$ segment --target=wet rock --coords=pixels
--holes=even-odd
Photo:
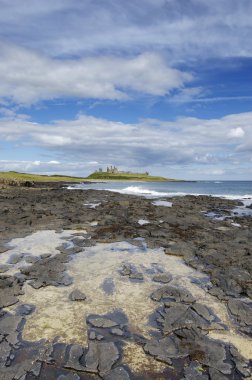
[[[99,373],[101,376],[109,372],[114,364],[118,361],[119,357],[119,352],[116,346],[113,342],[101,342],[91,341],[88,347],[88,351],[85,357],[85,367],[86,371],[95,373]]]
[[[169,285],[167,285],[163,287],[158,289],[152,293],[151,298],[151,299],[155,301],[159,301],[167,299],[172,299],[176,301],[177,302],[191,303],[195,301],[195,299],[191,294],[191,293],[184,289]]]
[[[230,346],[230,353],[235,364],[236,368],[236,369],[240,374],[246,378],[252,375],[252,368],[249,369],[249,362],[242,357],[234,346]]]
[[[132,272],[132,268],[130,264],[124,264],[120,272],[122,276],[129,276]]]
[[[66,286],[70,285],[73,281],[71,277],[65,272],[65,266],[64,264],[70,260],[67,256],[59,254],[53,257],[45,258],[40,260],[36,262],[32,265],[28,267],[21,269],[21,273],[25,275],[27,279],[31,280],[28,284],[37,289],[50,285],[55,286],[63,285]]]
[[[110,372],[104,376],[104,380],[130,380],[131,378],[126,370],[122,367],[117,367],[113,369]]]
[[[23,253],[19,254],[12,254],[9,259],[8,262],[10,264],[14,265],[21,261],[23,259],[24,255]]]
[[[143,274],[139,272],[134,272],[136,273],[131,273],[129,276],[130,279],[136,280],[140,280],[140,281],[144,280],[144,278]]]
[[[0,308],[1,308],[13,305],[18,302],[18,297],[16,296],[23,294],[22,287],[23,287],[23,283],[18,280],[17,278],[9,276],[0,276]]]
[[[80,376],[79,378],[78,374],[74,373],[68,373],[70,374],[62,375],[58,376],[57,379],[58,380],[80,380]]]
[[[82,248],[77,246],[72,247],[68,248],[63,247],[65,246],[61,246],[57,248],[62,254],[71,255],[76,254],[82,252]]]
[[[157,340],[159,339],[153,339],[146,343],[144,347],[144,351],[152,356],[158,360],[167,363],[168,365],[172,365],[172,359],[177,359],[182,358],[188,356],[188,350],[185,348],[179,348],[179,343],[180,343],[179,339],[173,336],[169,336],[164,338]]]
[[[5,336],[5,340],[9,343],[15,346],[18,342],[19,327],[22,321],[22,317],[6,314],[4,316],[0,318],[0,334],[4,336]]]
[[[143,274],[139,272],[130,264],[124,264],[120,272],[122,276],[127,276],[131,279],[135,280],[139,280],[142,281],[144,279]]]
[[[49,253],[43,253],[45,254],[41,254],[40,257],[41,259],[45,259],[50,257],[53,256]]]
[[[75,301],[82,301],[86,300],[86,298],[85,294],[80,291],[81,290],[76,289],[72,291],[69,296],[70,300]]]
[[[209,379],[208,375],[204,374],[204,370],[202,367],[201,368],[197,362],[195,363],[192,362],[189,366],[184,369],[184,378],[181,380],[207,380]]]
[[[83,371],[84,369],[82,365],[80,364],[80,360],[83,355],[84,351],[82,347],[79,345],[75,344],[70,347],[67,363],[63,366],[66,368],[70,368],[76,370]]]
[[[35,308],[35,306],[34,305],[24,304],[23,305],[19,305],[16,309],[16,315],[22,316],[29,315],[34,312]]]
[[[39,259],[40,261],[40,257],[34,256],[25,256],[25,260],[27,264],[28,263],[32,264],[38,261]]]
[[[238,299],[230,299],[228,302],[228,308],[232,315],[236,318],[237,322],[241,325],[242,331],[249,333],[247,334],[252,334],[252,304],[246,303]]]
[[[9,265],[0,265],[0,273],[4,273],[8,271],[10,267]]]
[[[179,331],[176,331],[176,335],[180,336],[182,345],[186,345],[190,356],[191,360],[196,360],[204,366],[215,369],[225,375],[231,374],[232,369],[232,365],[230,362],[226,362],[227,358],[225,345],[218,341],[210,339],[202,333],[200,329],[196,329],[192,328],[190,329],[186,328]]]
[[[160,273],[162,274],[158,274],[153,277],[153,281],[156,282],[165,283],[169,283],[172,279],[172,275],[168,273]]]
[[[96,335],[95,331],[91,331],[89,335],[89,339],[91,340],[95,340],[96,339]]]
[[[165,303],[164,312],[160,313],[160,317],[156,320],[162,325],[163,333],[168,334],[172,332],[185,327],[190,328],[199,328],[205,330],[209,330],[218,328],[216,323],[212,325],[211,323],[214,318],[209,312],[209,311],[204,305],[198,304],[194,304],[193,306],[179,303],[180,304],[174,303]],[[220,330],[224,327],[219,326]],[[196,311],[199,310],[201,314]],[[205,318],[201,315],[204,314]]]
[[[33,365],[31,369],[30,370],[30,374],[31,372],[34,376],[38,377],[40,374],[42,366],[42,362],[38,361],[36,361]]]
[[[26,379],[28,373],[32,374],[32,378],[38,374],[39,375],[41,366],[40,368],[39,364],[46,360],[47,346],[43,343],[35,346],[30,346],[22,347],[21,345],[20,351],[20,355],[22,355],[22,359],[20,361],[20,357],[17,361],[14,360],[9,367],[0,367],[1,379],[2,380]]]
[[[92,318],[88,318],[88,323],[90,323],[93,327],[100,328],[109,328],[113,327],[118,326],[118,323],[110,319],[109,319],[102,317],[96,317],[98,318],[93,317]]]
[[[210,368],[209,370],[209,374],[210,380],[227,380],[228,378],[229,377],[225,376],[219,371],[214,368]]]
[[[119,328],[115,328],[111,329],[111,332],[113,335],[122,336],[124,335],[124,331]]]

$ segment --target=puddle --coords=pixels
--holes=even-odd
[[[75,231],[68,230],[59,233],[51,230],[45,230],[43,231],[39,231],[32,234],[23,238],[19,238],[13,239],[7,246],[11,248],[7,251],[0,254],[0,265],[8,265],[9,269],[4,274],[8,275],[12,275],[18,272],[20,267],[24,267],[30,265],[26,260],[30,257],[39,258],[40,255],[47,254],[53,256],[60,253],[56,248],[64,243],[66,245],[65,248],[69,248],[72,244],[71,242],[67,242],[66,239],[70,238]],[[87,231],[83,231],[84,233]]]
[[[97,202],[99,203],[84,203],[84,206],[87,206],[89,208],[95,208],[99,206],[100,204],[101,206],[101,202]]]
[[[172,202],[162,200],[158,200],[151,203],[156,206],[172,207]]]
[[[138,219],[138,224],[141,225],[145,225],[151,223],[149,221],[144,219],[140,219],[139,221]]]
[[[26,322],[23,332],[23,339],[30,341],[45,339],[52,341],[57,336],[60,342],[71,343],[78,343],[84,346],[87,344],[87,333],[86,318],[92,314],[102,315],[115,313],[119,311],[128,317],[128,330],[132,333],[149,338],[157,331],[155,325],[150,326],[150,317],[156,310],[159,304],[151,300],[150,294],[163,285],[153,281],[153,275],[161,273],[170,273],[172,277],[171,285],[186,288],[200,302],[211,308],[216,315],[229,329],[231,333],[210,333],[212,338],[227,340],[234,344],[243,356],[248,357],[249,352],[248,348],[252,340],[237,333],[230,319],[225,305],[205,291],[204,287],[209,284],[207,276],[186,265],[182,259],[175,256],[165,255],[163,249],[149,249],[141,244],[136,246],[127,242],[117,242],[108,244],[99,244],[91,247],[87,247],[79,253],[74,255],[71,261],[66,264],[67,272],[74,280],[72,285],[65,287],[58,287],[48,286],[44,288],[35,289],[26,283],[24,287],[25,294],[19,297],[21,303],[35,305],[36,309],[32,314],[26,317]],[[67,241],[70,235],[70,230],[59,235],[52,231],[43,231],[22,239],[14,239],[16,252],[23,251],[24,247],[29,248],[29,254],[37,255],[50,252],[57,253],[56,247],[63,243],[62,236]],[[131,279],[127,276],[122,276],[121,271],[124,264],[129,264],[144,276],[141,281]],[[86,295],[86,300],[82,302],[70,301],[69,296],[74,289],[78,289]],[[13,313],[18,304],[7,309]],[[132,351],[132,345],[128,347],[128,352]],[[134,363],[128,361],[129,365],[134,366]]]

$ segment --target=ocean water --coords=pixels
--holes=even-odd
[[[77,184],[69,188],[107,190],[118,192],[124,194],[128,194],[144,196],[150,198],[156,198],[191,195],[209,195],[232,199],[239,199],[244,201],[244,203],[251,203],[252,199],[252,181],[208,181],[186,182],[125,182],[122,181],[118,182],[112,182],[81,184]]]

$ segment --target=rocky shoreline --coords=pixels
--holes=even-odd
[[[205,196],[190,196],[167,199],[173,207],[153,205],[153,200],[104,191],[88,190],[67,190],[57,183],[27,188],[13,188],[0,190],[0,253],[0,380],[23,379],[107,379],[194,379],[236,379],[251,378],[250,350],[246,351],[246,344],[251,347],[252,335],[251,291],[252,218],[234,216],[225,220],[218,220],[207,217],[208,213],[217,213],[228,216],[240,202]],[[92,257],[101,258],[100,251],[104,250],[104,267],[111,254],[111,269],[117,255],[113,256],[116,249],[123,252],[132,251],[130,258],[125,252],[125,261],[116,264],[115,279],[108,274],[103,283],[104,299],[114,299],[107,313],[89,313],[82,322],[87,334],[87,342],[56,338],[51,331],[50,339],[40,340],[25,339],[26,327],[32,325],[34,317],[39,314],[39,307],[28,300],[47,289],[57,290],[68,297],[66,302],[84,319],[80,313],[99,291],[75,287],[78,283],[70,266],[77,262],[76,267],[84,264],[80,259],[92,264]],[[134,298],[134,289],[148,295],[148,301],[153,307],[153,313],[148,315],[146,302],[146,316],[149,320],[150,336],[132,326],[130,317],[117,300],[116,286],[121,284],[129,290]],[[28,237],[32,234],[45,231],[70,232],[56,248],[57,254],[48,253],[42,244],[41,252],[29,254],[21,251],[12,255],[9,243],[12,239]],[[198,278],[193,276],[180,284],[179,271],[165,265],[171,263],[175,262],[203,275]],[[227,316],[222,318],[208,302],[212,301],[224,310]],[[134,261],[134,257],[142,252],[146,255]],[[138,366],[129,365],[135,356]],[[122,241],[128,244],[123,251],[120,245]],[[198,298],[197,294],[204,295],[206,302]],[[241,354],[239,339],[241,339],[244,350]],[[231,342],[229,338],[232,334],[236,339]],[[154,256],[161,258],[153,263]],[[153,255],[146,265],[148,255]],[[8,260],[2,260],[9,254]],[[169,261],[171,257],[178,261]],[[127,355],[132,357],[127,362]],[[144,313],[141,307],[138,312]]]

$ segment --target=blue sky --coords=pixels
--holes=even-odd
[[[147,170],[154,174],[183,179],[221,179],[252,180],[252,2],[247,0],[130,0],[126,2],[119,0],[22,0],[0,0],[0,169],[53,174],[86,175],[98,168],[113,164],[122,169],[138,171]]]

